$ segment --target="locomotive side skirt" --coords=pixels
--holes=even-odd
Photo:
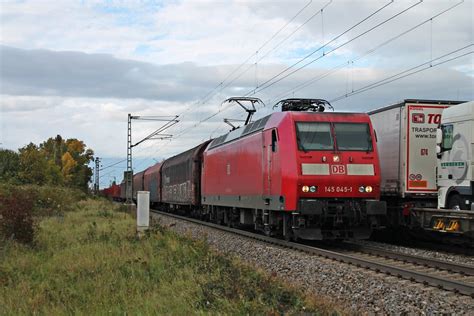
[[[239,196],[229,195],[207,195],[202,197],[202,204],[208,205],[219,206],[223,206],[241,208],[257,209],[278,210],[284,210],[284,205],[285,205],[283,196],[260,196],[262,195],[255,196],[237,195]]]

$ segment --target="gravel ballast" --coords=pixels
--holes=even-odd
[[[152,214],[164,226],[178,233],[183,234],[195,239],[205,239],[212,248],[223,254],[233,256],[248,264],[255,266],[292,284],[300,287],[313,295],[326,298],[357,313],[398,313],[434,314],[441,313],[468,314],[474,311],[474,299],[470,297],[378,273],[328,259],[272,245],[212,228],[165,216]]]

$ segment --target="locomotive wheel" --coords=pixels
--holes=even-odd
[[[459,194],[454,194],[450,196],[448,200],[448,209],[459,210],[466,210],[465,203],[464,205],[463,200]]]
[[[287,241],[296,241],[295,238],[294,234],[291,228],[287,230],[284,234],[284,240]]]
[[[230,228],[234,228],[234,224],[232,220],[232,218],[233,217],[229,216],[228,215],[227,220],[226,226]]]
[[[271,237],[272,235],[272,231],[270,227],[270,225],[268,225],[264,227],[264,232],[265,236]]]
[[[292,218],[286,214],[285,214],[283,218],[282,236],[285,241],[297,241],[297,238],[294,233],[292,226]]]

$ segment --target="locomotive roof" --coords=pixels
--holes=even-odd
[[[208,149],[212,149],[220,146],[235,140],[255,133],[263,130],[267,127],[268,128],[275,126],[277,122],[279,122],[288,116],[295,117],[293,116],[298,116],[317,115],[321,116],[332,115],[343,115],[341,116],[349,115],[351,116],[356,115],[367,116],[367,113],[339,112],[311,112],[289,111],[283,112],[276,112],[266,116],[247,125],[243,127],[240,127],[226,134],[220,136],[216,138],[209,144]],[[270,119],[271,117],[272,119],[269,126],[267,126]],[[274,118],[277,118],[275,122]]]

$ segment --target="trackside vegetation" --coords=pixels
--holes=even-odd
[[[148,234],[138,241],[135,235],[135,221],[122,207],[102,199],[85,199],[77,197],[67,211],[49,211],[35,216],[36,223],[34,241],[30,243],[19,242],[12,238],[0,238],[0,315],[39,314],[122,314],[173,314],[177,315],[198,314],[262,314],[266,315],[287,314],[329,314],[334,312],[334,307],[317,303],[299,290],[287,286],[276,279],[252,268],[213,252],[205,243],[177,235],[158,223],[154,224]]]
[[[92,170],[88,165],[93,159],[94,152],[82,141],[74,138],[68,139],[63,139],[59,134],[54,138],[50,138],[38,145],[31,143],[15,151],[0,148],[0,183],[21,184],[52,185],[79,189],[87,193],[89,181],[92,175]]]

